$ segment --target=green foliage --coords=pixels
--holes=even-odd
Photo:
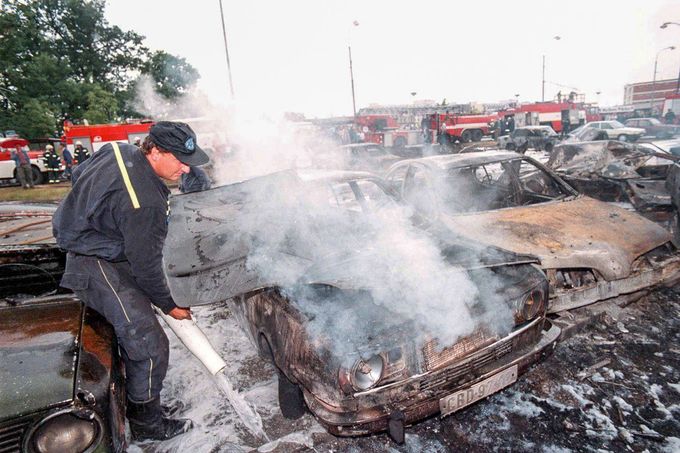
[[[198,79],[198,72],[182,58],[159,51],[152,54],[143,44],[144,37],[132,31],[123,31],[117,26],[109,24],[104,17],[105,0],[4,0],[0,15],[0,129],[15,129],[23,135],[30,137],[59,129],[63,120],[67,118],[76,123],[86,119],[91,123],[119,121],[121,117],[131,115],[129,107],[137,77],[143,74],[152,75],[160,94],[170,99],[180,96]]]

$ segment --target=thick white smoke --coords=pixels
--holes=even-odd
[[[358,202],[349,186],[322,173],[302,172],[291,178],[278,178],[279,185],[263,184],[250,193],[250,200],[256,204],[258,214],[239,218],[239,229],[253,239],[246,265],[261,276],[261,280],[279,283],[291,298],[295,298],[305,312],[313,315],[309,330],[342,345],[348,332],[381,327],[360,322],[367,311],[383,310],[383,324],[413,321],[418,329],[412,336],[424,335],[437,338],[442,346],[450,344],[460,337],[472,333],[482,321],[487,329],[506,332],[512,327],[513,317],[510,309],[497,293],[496,280],[491,271],[486,271],[482,292],[464,269],[450,263],[437,240],[412,224],[409,211],[392,201],[371,182],[364,183],[364,205]],[[245,116],[236,108],[226,111],[211,107],[205,96],[187,96],[180,104],[171,106],[158,99],[149,88],[140,90],[140,96],[154,118],[162,117],[167,119],[200,118],[189,122],[199,134],[215,136],[212,178],[219,185],[245,180],[255,176],[293,168],[345,168],[346,159],[320,130],[309,124],[293,123],[261,115]],[[360,290],[371,297],[356,297],[356,306],[337,305],[319,306],[303,288],[314,282],[331,283],[341,288]],[[474,262],[475,256],[465,259]]]

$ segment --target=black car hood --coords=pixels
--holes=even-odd
[[[71,400],[74,392],[75,372],[77,360],[82,316],[81,302],[73,301],[62,302],[56,303],[39,303],[14,307],[6,306],[0,307],[0,420],[7,419],[41,410]]]

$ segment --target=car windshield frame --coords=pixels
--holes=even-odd
[[[628,127],[616,120],[611,120],[604,123],[606,123],[613,127],[611,128],[618,129],[624,128]]]

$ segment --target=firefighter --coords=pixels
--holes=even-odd
[[[193,166],[207,163],[208,157],[196,144],[196,137],[192,129],[184,123],[161,121],[152,127],[141,148],[125,143],[109,143],[73,171],[71,191],[61,203],[53,217],[53,232],[59,246],[67,251],[66,266],[61,285],[72,290],[89,307],[103,315],[114,328],[126,368],[127,416],[133,437],[137,440],[149,439],[162,440],[181,434],[191,427],[191,420],[168,418],[160,403],[160,394],[168,366],[169,350],[168,340],[154,313],[153,305],[177,320],[191,319],[190,310],[176,305],[169,290],[162,266],[162,251],[167,231],[168,202],[169,190],[163,180],[176,181]]]
[[[45,151],[43,155],[43,161],[48,173],[48,181],[50,184],[59,182],[59,172],[61,163],[60,158],[58,154],[54,149],[52,145],[47,145]]]
[[[75,165],[79,165],[85,162],[90,156],[90,154],[87,148],[83,147],[82,142],[76,140],[75,146],[75,150],[74,155]]]

